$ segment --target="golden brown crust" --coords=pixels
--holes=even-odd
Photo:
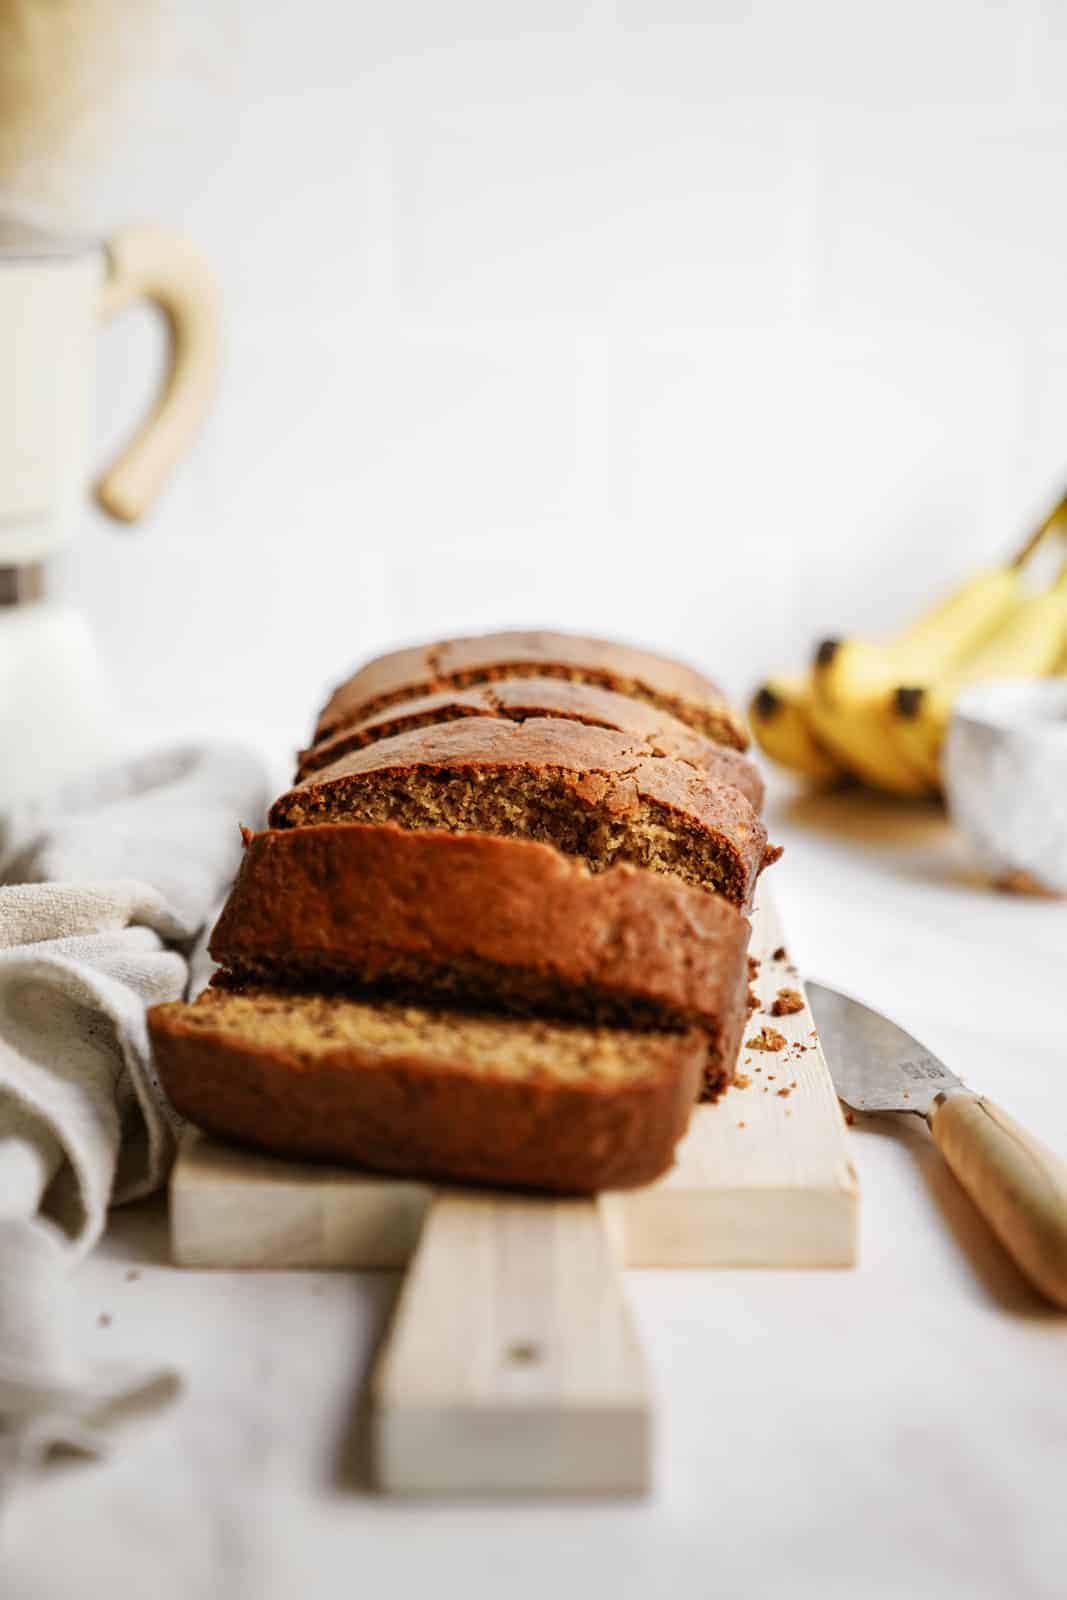
[[[624,864],[594,875],[579,861],[538,842],[350,822],[262,832],[248,838],[241,870],[209,943],[213,958],[236,975],[280,983],[388,985],[395,991],[457,998],[504,1009],[671,1027],[701,1027],[710,1039],[705,1090],[717,1093],[733,1076],[742,1025],[749,923],[731,904],[679,881]]]
[[[395,821],[407,827],[443,826],[455,831],[496,832],[541,839],[586,859],[595,871],[623,858],[719,891],[740,906],[749,906],[758,874],[776,852],[768,850],[766,830],[747,800],[734,787],[709,784],[706,774],[681,761],[655,755],[648,746],[615,732],[558,718],[535,718],[519,723],[493,718],[467,718],[405,732],[356,751],[279,797],[270,813],[272,827],[289,827],[330,820]]]
[[[451,687],[459,688],[509,677],[541,675],[592,684],[643,700],[666,711],[717,742],[743,750],[749,744],[748,733],[715,684],[691,666],[661,655],[612,641],[539,630],[512,631],[427,644],[390,653],[370,661],[334,691],[320,715],[313,738],[316,743],[354,722],[364,721],[387,706]]]
[[[641,1043],[656,1060],[656,1070],[615,1084],[591,1076],[554,1077],[549,1067],[523,1078],[496,1076],[452,1058],[444,1064],[406,1044],[365,1050],[349,1043],[310,1052],[287,1045],[284,1034],[272,1046],[214,1020],[210,1008],[226,1005],[226,995],[211,991],[194,1004],[168,1003],[148,1012],[148,1027],[163,1085],[178,1111],[204,1130],[288,1157],[345,1162],[384,1172],[568,1193],[587,1193],[648,1183],[670,1168],[676,1143],[685,1130],[701,1072],[704,1044],[702,1035],[648,1035]],[[503,1020],[496,1024],[504,1054],[509,1029],[528,1034],[530,1023]]]
[[[704,772],[711,780],[736,786],[758,812],[763,803],[764,784],[756,766],[736,749],[714,742],[666,711],[642,701],[597,686],[544,677],[506,679],[465,689],[448,689],[393,704],[336,732],[300,753],[297,781],[336,763],[353,750],[413,729],[467,717],[501,717],[519,721],[540,717],[561,718],[626,734],[646,744],[654,754],[682,760]]]

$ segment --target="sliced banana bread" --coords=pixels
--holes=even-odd
[[[275,828],[333,821],[394,822],[406,828],[433,827],[536,839],[583,858],[594,872],[625,860],[723,894],[738,906],[748,907],[759,871],[781,852],[768,847],[766,830],[748,801],[732,786],[711,786],[705,774],[683,762],[654,754],[647,745],[610,731],[560,719],[539,718],[517,723],[502,719],[470,718],[399,734],[348,754],[333,766],[311,776],[274,802],[269,819]]]
[[[340,1161],[402,1175],[578,1193],[645,1184],[668,1169],[695,1097],[706,1049],[702,1034],[653,1033],[432,1011],[399,1004],[259,989],[241,991],[213,988],[193,1004],[167,1003],[149,1010],[148,1025],[162,1082],[177,1109],[201,1128],[285,1156]]]
[[[562,718],[631,735],[649,746],[654,754],[673,756],[701,769],[714,781],[732,784],[759,810],[763,803],[764,785],[756,766],[738,751],[707,738],[661,708],[605,688],[548,677],[526,677],[461,689],[447,689],[394,704],[344,728],[300,753],[297,780],[332,765],[349,752],[402,732],[466,717],[503,717],[518,721],[541,717]]]
[[[487,635],[436,642],[383,655],[366,664],[334,691],[319,717],[314,737],[315,743],[354,723],[364,722],[388,706],[446,688],[458,688],[515,677],[546,676],[595,685],[633,697],[669,713],[715,741],[743,750],[749,745],[748,733],[716,685],[696,670],[670,658],[616,642],[546,631],[510,631]]]
[[[240,981],[284,986],[359,987],[476,1008],[632,1026],[704,1031],[707,1041],[703,1094],[709,1099],[733,1078],[745,1012],[749,923],[729,902],[679,881],[622,863],[595,875],[583,862],[540,843],[517,839],[349,822],[248,834],[240,873],[210,940],[211,956]]]

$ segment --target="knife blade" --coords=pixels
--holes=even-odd
[[[896,1110],[908,1111],[927,1116],[937,1095],[965,1087],[960,1079],[920,1043],[893,1022],[855,999],[810,980],[805,985],[838,1097],[856,1111]]]
[[[946,1162],[1015,1261],[1038,1290],[1059,1306],[1067,1310],[1067,1164],[987,1098],[974,1093],[942,1062],[904,1030],[861,1002],[811,981],[806,986],[827,1063],[839,1098],[852,1108],[866,1112],[912,1112],[924,1116]]]

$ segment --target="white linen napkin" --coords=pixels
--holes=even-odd
[[[266,774],[255,757],[231,745],[204,745],[159,752],[66,788],[50,798],[0,818],[0,1484],[58,1446],[86,1451],[103,1449],[113,1426],[176,1393],[174,1374],[111,1372],[90,1368],[71,1341],[69,1266],[93,1247],[103,1230],[108,1206],[145,1195],[164,1183],[173,1159],[178,1122],[154,1073],[145,1022],[146,1006],[187,993],[195,950],[231,881],[240,856],[239,822],[258,823],[266,803]]]

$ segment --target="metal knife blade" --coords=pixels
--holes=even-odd
[[[896,1110],[928,1115],[938,1094],[963,1088],[961,1080],[904,1030],[861,1002],[815,982],[805,984],[826,1060],[839,1098],[852,1108],[861,1111]]]

